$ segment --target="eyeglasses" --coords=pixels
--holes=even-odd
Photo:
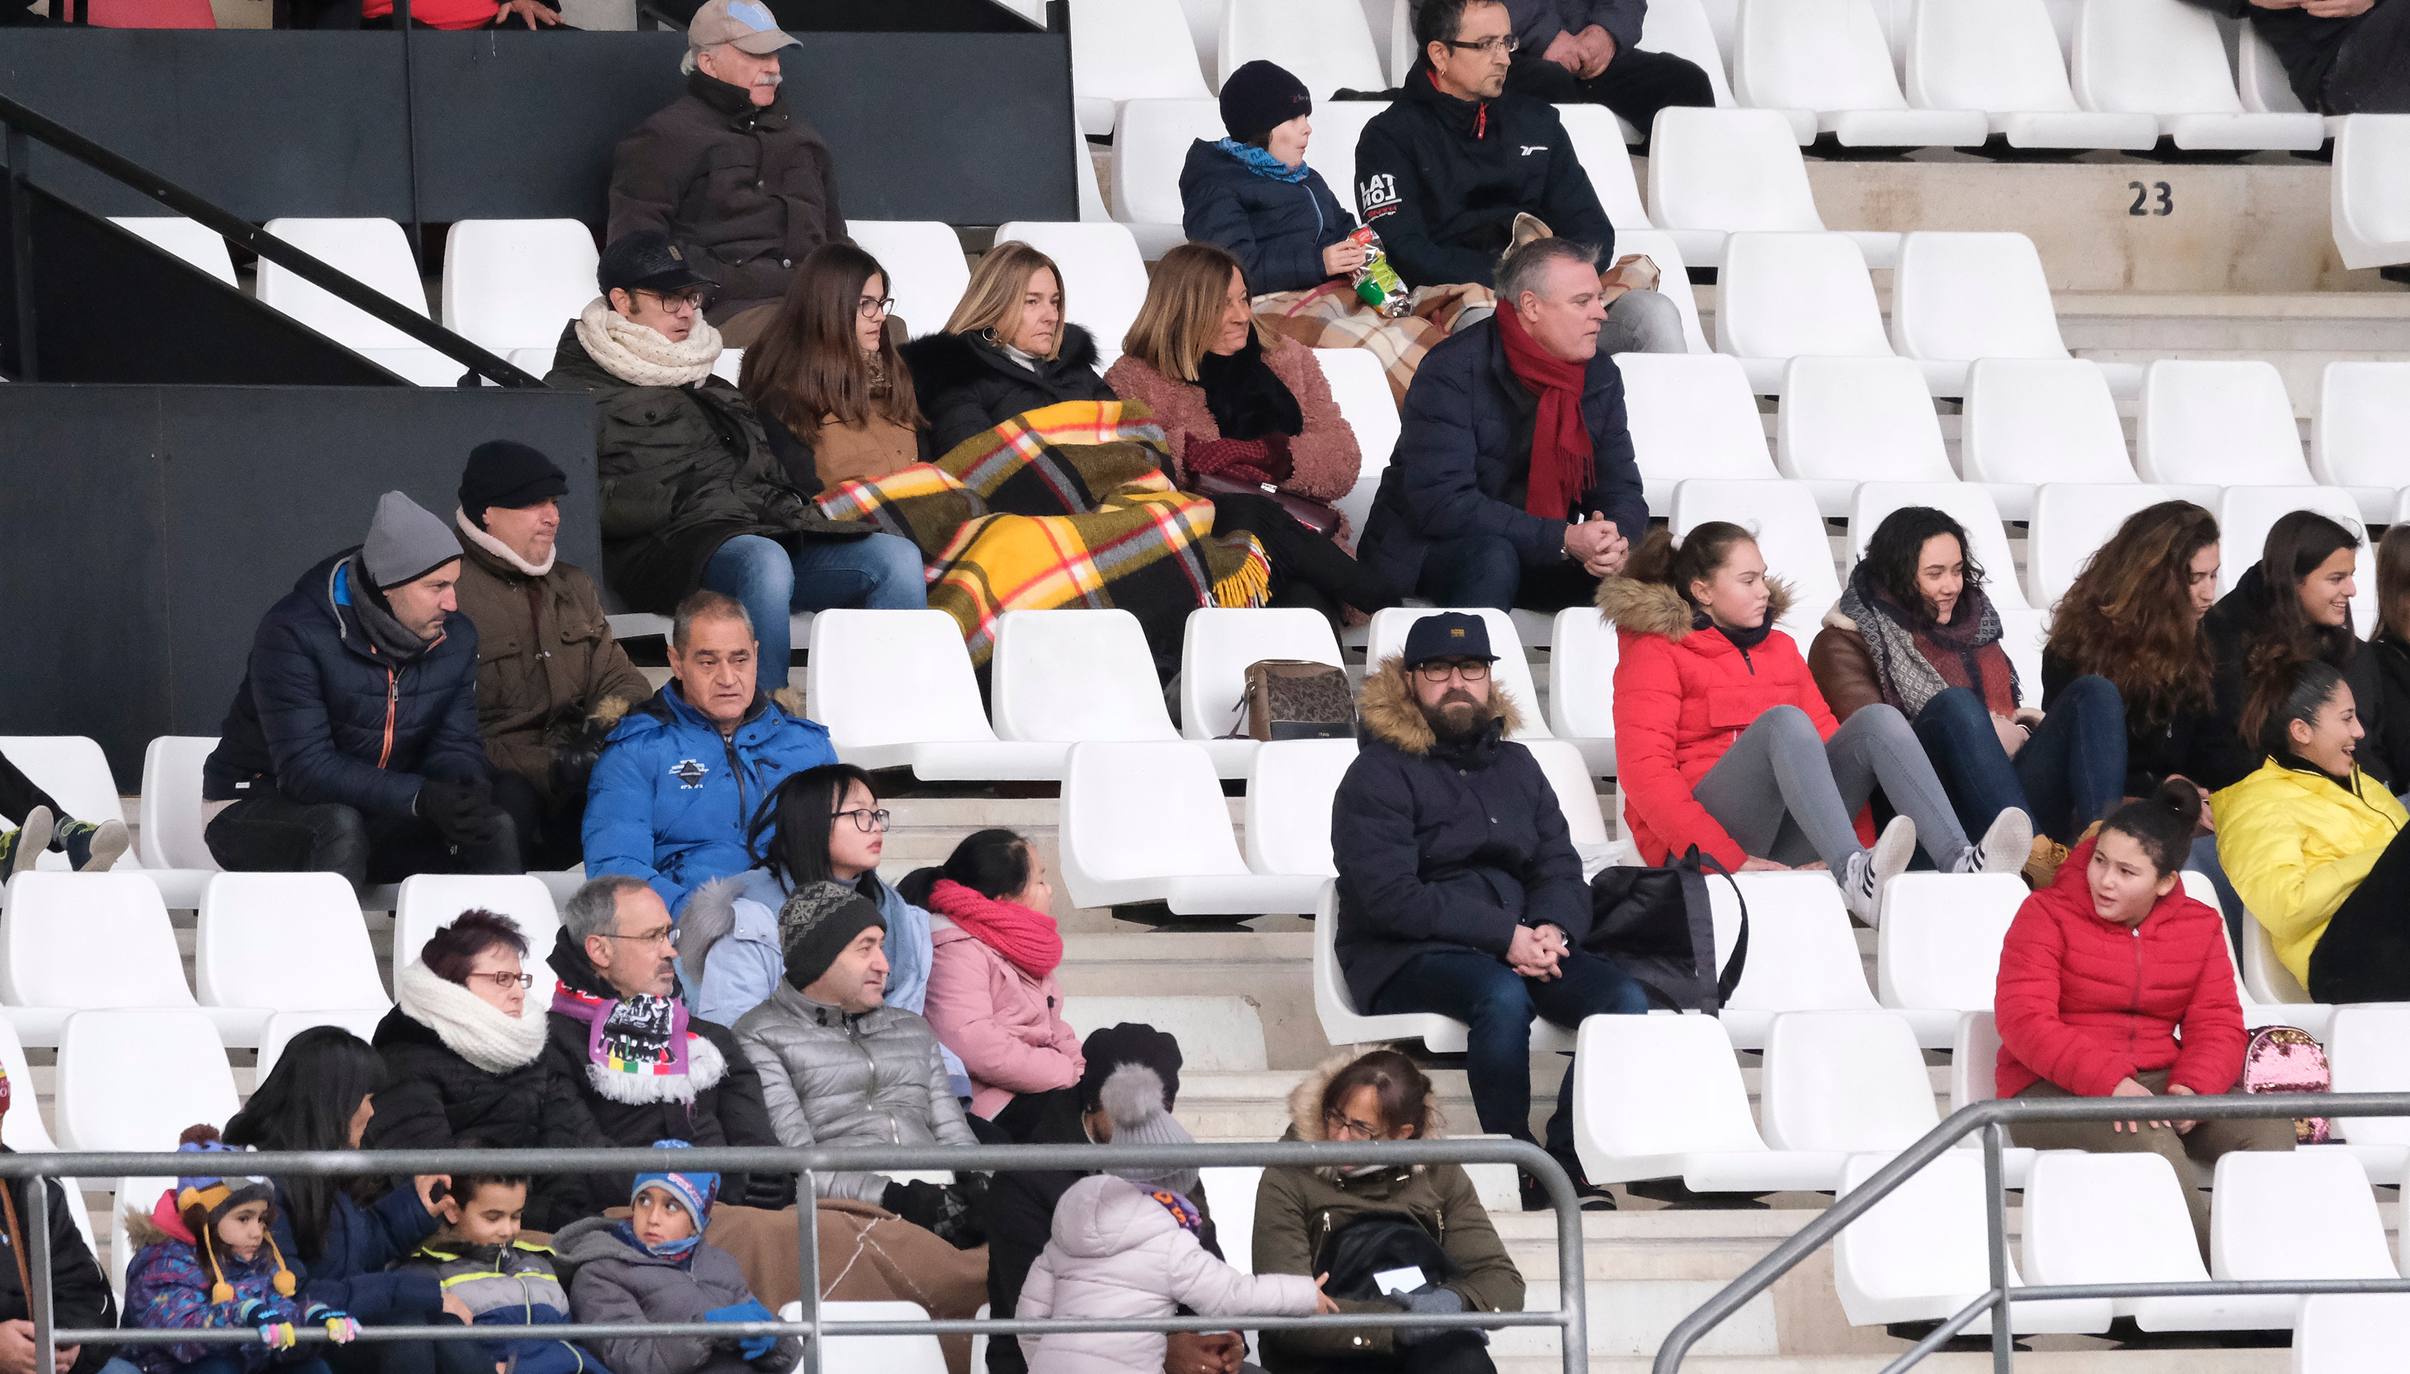
[[[663,308],[673,313],[700,312],[708,308],[712,298],[709,293],[701,290],[692,290],[676,293],[664,293],[639,289],[638,294],[652,297],[660,302]]]
[[[853,808],[834,812],[835,817],[851,817],[859,831],[872,832],[888,829],[891,819],[891,811],[884,809]]]
[[[864,296],[859,299],[857,307],[859,315],[866,319],[878,318],[888,313],[892,307],[893,297],[872,297]]]
[[[628,940],[643,944],[653,944],[666,945],[673,943],[673,926],[664,926],[653,930],[631,934],[620,934],[609,932],[598,932],[606,938],[618,940]]]
[[[1413,671],[1425,682],[1435,684],[1446,682],[1453,676],[1459,676],[1467,682],[1479,682],[1487,680],[1490,674],[1490,663],[1477,660],[1436,660],[1419,663]]]
[[[1330,1111],[1325,1116],[1326,1135],[1336,1139],[1351,1139],[1374,1140],[1382,1138],[1383,1133],[1379,1128],[1353,1119],[1338,1111]]]
[[[1519,39],[1510,35],[1473,41],[1439,40],[1450,49],[1477,51],[1487,56],[1511,55],[1519,49]]]
[[[514,986],[523,989],[531,988],[534,980],[533,975],[525,972],[515,973],[502,971],[484,973],[472,973],[467,976],[473,980],[488,980],[499,990],[507,990]]]

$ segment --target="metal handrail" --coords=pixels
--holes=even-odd
[[[1353,1313],[1300,1317],[1246,1316],[1248,1329],[1483,1329],[1551,1326],[1559,1331],[1564,1374],[1579,1374],[1587,1365],[1586,1277],[1579,1200],[1562,1166],[1532,1143],[1489,1137],[1367,1142],[1214,1142],[1173,1146],[1077,1145],[838,1147],[700,1147],[672,1151],[632,1148],[520,1151],[498,1149],[259,1152],[240,1157],[245,1173],[300,1176],[633,1173],[653,1168],[795,1175],[797,1200],[800,1319],[749,1323],[578,1323],[544,1326],[547,1338],[796,1336],[805,1344],[800,1374],[820,1374],[821,1335],[845,1336],[1227,1331],[1230,1317],[887,1320],[829,1323],[821,1320],[814,1176],[820,1172],[1098,1170],[1136,1166],[1316,1166],[1510,1163],[1538,1180],[1548,1196],[1557,1229],[1559,1299],[1553,1310],[1441,1314]],[[25,1228],[35,1369],[53,1368],[59,1344],[245,1343],[259,1339],[248,1328],[153,1330],[57,1328],[52,1292],[48,1188],[30,1187],[26,1191]],[[190,1153],[0,1153],[0,1180],[176,1175],[192,1161]],[[360,1329],[363,1341],[497,1339],[493,1327],[385,1325]],[[304,1341],[330,1341],[325,1331],[306,1327],[297,1334]]]
[[[2124,1122],[2153,1119],[2153,1113],[2190,1120],[2325,1117],[2329,1119],[2410,1115],[2410,1092],[2347,1094],[2233,1094],[2171,1098],[1992,1099],[1963,1107],[1900,1153],[1670,1329],[1652,1364],[1653,1374],[1678,1374],[1683,1359],[1702,1338],[1924,1167],[1952,1149],[1970,1132],[1982,1131],[1990,1287],[1883,1369],[1883,1374],[1897,1374],[1914,1366],[1988,1311],[1994,1370],[2001,1374],[2013,1368],[2011,1303],[2088,1298],[2187,1296],[2256,1296],[2410,1292],[2410,1280],[2330,1280],[2010,1286],[2006,1280],[2005,1202],[2002,1167],[2006,1127],[2027,1121]]]
[[[463,368],[506,387],[543,387],[543,380],[369,287],[324,261],[9,97],[0,94],[0,125],[8,129],[7,151],[13,237],[12,256],[24,380],[38,380],[31,327],[31,270],[26,138],[35,139],[187,217],[426,346],[462,364]]]

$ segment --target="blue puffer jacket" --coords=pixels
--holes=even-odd
[[[267,611],[257,630],[246,673],[221,728],[221,741],[204,766],[203,798],[214,801],[237,799],[261,784],[298,803],[341,803],[371,814],[408,815],[424,776],[481,782],[491,775],[477,724],[474,687],[478,648],[473,622],[457,612],[447,618],[442,638],[412,662],[396,663],[373,647],[355,609],[352,563],[356,549],[323,560]]]
[[[1352,233],[1357,224],[1318,172],[1308,169],[1301,181],[1291,182],[1260,174],[1210,140],[1193,142],[1180,177],[1185,233],[1190,240],[1221,246],[1239,260],[1251,294],[1307,289],[1329,278],[1320,257],[1325,248]]]
[[[767,696],[757,696],[755,706],[731,738],[688,703],[673,681],[625,717],[612,733],[592,774],[582,832],[587,875],[625,874],[647,880],[676,914],[692,891],[711,879],[739,874],[754,866],[745,839],[747,825],[765,797],[789,776],[837,760],[825,727],[786,711]]]
[[[300,1296],[308,1302],[342,1310],[367,1325],[431,1324],[442,1309],[442,1287],[431,1273],[389,1267],[411,1254],[437,1230],[440,1220],[428,1212],[411,1186],[392,1189],[364,1208],[339,1185],[332,1188],[323,1244],[316,1259],[305,1266],[281,1186],[272,1184],[278,1189],[271,1215],[271,1228],[276,1244],[300,1280]]]

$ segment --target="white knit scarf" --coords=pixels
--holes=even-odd
[[[462,535],[477,547],[527,577],[538,578],[548,575],[557,559],[557,546],[548,554],[541,565],[530,564],[515,551],[471,520],[462,508],[456,508],[455,523]]]
[[[413,959],[396,974],[396,1002],[405,1015],[436,1033],[441,1042],[479,1070],[491,1074],[504,1074],[533,1063],[546,1047],[548,1034],[544,1007],[531,1003],[520,1017],[510,1017],[466,987],[436,976],[420,960]]]
[[[610,308],[606,297],[598,297],[584,308],[576,323],[577,339],[599,366],[618,379],[636,386],[689,386],[710,376],[723,349],[719,331],[700,318],[685,341],[673,342],[650,327],[628,319]]]

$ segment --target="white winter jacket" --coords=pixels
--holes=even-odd
[[[1202,1315],[1235,1318],[1252,1315],[1311,1315],[1318,1307],[1315,1282],[1299,1275],[1252,1276],[1212,1256],[1147,1189],[1113,1175],[1081,1178],[1064,1194],[1053,1214],[1051,1240],[1028,1274],[1017,1308],[1019,1318],[1163,1318],[1182,1306]],[[1161,1333],[1125,1332],[1024,1337],[1019,1341],[1032,1374],[1121,1374],[1162,1369],[1168,1347]]]

